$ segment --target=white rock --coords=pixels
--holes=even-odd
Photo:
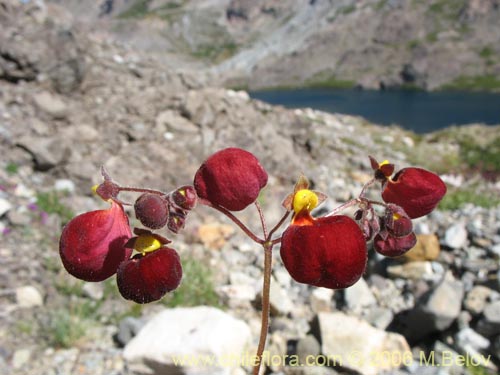
[[[20,197],[27,198],[31,198],[35,196],[36,194],[34,190],[27,187],[23,184],[18,184],[15,189],[14,192],[15,196]]]
[[[123,57],[120,55],[117,54],[113,55],[113,61],[118,64],[123,64],[125,61]]]
[[[75,191],[75,186],[74,182],[68,179],[59,179],[55,181],[54,188],[55,190],[62,191],[70,192],[71,193]]]
[[[294,307],[289,295],[286,290],[281,287],[277,281],[273,279],[271,282],[270,291],[270,296],[269,296],[271,312],[272,315],[286,315],[292,311]]]
[[[325,288],[315,288],[310,295],[310,304],[312,309],[314,313],[323,312],[327,312],[331,311],[332,307],[332,301],[334,293],[334,290]]]
[[[448,228],[445,233],[444,244],[449,247],[455,249],[463,248],[467,243],[467,231],[463,223],[457,223]]]
[[[9,211],[12,207],[11,203],[5,199],[1,198],[0,199],[0,217],[2,216]]]
[[[390,360],[381,360],[374,364],[374,354],[379,353],[391,353],[391,358],[405,358],[406,363],[412,363],[412,353],[406,340],[401,334],[389,333],[373,327],[365,321],[339,312],[319,313],[317,318],[322,342],[322,353],[330,359],[330,364],[335,364],[357,371],[365,375],[374,375],[386,371],[393,370],[403,364]]]
[[[30,360],[32,353],[33,352],[29,349],[19,349],[14,352],[12,359],[12,367],[15,369],[19,369],[25,365]]]
[[[188,374],[221,374],[228,375],[243,363],[246,355],[246,348],[251,339],[250,327],[245,323],[216,308],[202,306],[191,308],[178,308],[166,310],[153,317],[127,345],[123,354],[132,372],[151,374],[177,373]]]
[[[360,278],[355,284],[348,288],[344,292],[345,300],[348,308],[352,311],[359,312],[365,308],[376,304],[376,300],[370,288],[364,279]]]
[[[17,304],[21,307],[29,308],[43,305],[43,298],[41,294],[35,287],[31,286],[24,286],[16,289],[16,300]]]

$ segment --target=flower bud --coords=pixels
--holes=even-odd
[[[417,240],[415,235],[412,231],[411,233],[405,236],[401,237],[395,237],[389,234],[385,239],[379,234],[375,237],[374,242],[374,250],[380,254],[389,257],[396,257],[400,256],[404,254],[408,251],[415,246]]]
[[[167,223],[168,217],[168,206],[166,200],[157,194],[143,193],[136,201],[134,205],[135,214],[138,220],[146,227],[152,229],[160,229]]]
[[[261,190],[267,183],[268,175],[255,156],[249,152],[238,148],[226,148],[210,156],[201,166],[196,173],[194,180],[194,186],[199,197],[208,201],[232,211],[241,211],[256,200]]]
[[[180,230],[184,228],[186,219],[186,215],[181,212],[172,212],[171,210],[168,220],[167,224],[167,228],[174,233],[178,233]]]
[[[183,186],[177,189],[171,193],[171,198],[175,205],[182,209],[187,210],[191,210],[195,207],[197,200],[197,196],[196,191],[193,186],[187,185],[189,186]]]

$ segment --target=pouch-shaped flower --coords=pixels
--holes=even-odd
[[[98,210],[84,213],[73,218],[63,229],[60,239],[59,249],[62,262],[66,270],[73,276],[86,281],[102,281],[115,274],[120,263],[130,257],[132,250],[124,247],[125,243],[132,237],[128,219],[121,204],[111,200],[111,208],[104,210]]]
[[[393,179],[388,179],[384,186],[382,193],[382,197],[385,202],[393,203],[403,208],[407,215],[413,219],[426,215],[434,209],[446,193],[446,186],[439,176],[431,172],[424,169],[411,167],[402,169],[394,175]]]
[[[367,258],[366,242],[361,230],[354,220],[346,216],[340,215],[327,217],[304,219],[298,217],[294,221],[301,224],[291,224],[283,233],[280,252],[284,265],[294,280],[298,282],[333,289],[347,288],[359,280],[366,268]],[[310,215],[306,210],[305,214]]]

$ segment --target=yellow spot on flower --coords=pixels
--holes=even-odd
[[[393,220],[397,220],[401,218],[401,216],[399,214],[395,213],[393,213]]]
[[[296,214],[300,212],[305,209],[309,212],[313,210],[318,204],[318,196],[312,191],[308,189],[301,189],[295,193],[293,200],[293,208]]]
[[[97,194],[97,188],[100,186],[97,184],[93,186],[92,187],[91,189],[93,194]]]
[[[162,246],[161,242],[156,238],[154,236],[147,234],[143,234],[145,235],[141,235],[135,240],[134,245],[134,249],[140,252],[144,255],[146,253],[152,252],[158,249]]]
[[[391,163],[387,160],[382,161],[384,162],[379,163],[379,167],[383,167],[381,166],[389,164]]]

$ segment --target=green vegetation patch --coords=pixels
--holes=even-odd
[[[148,14],[149,10],[148,9],[149,4],[152,0],[138,0],[133,3],[129,8],[120,14],[119,13],[118,18],[126,19],[133,18],[139,18],[143,17]]]
[[[36,199],[36,204],[40,210],[50,214],[52,213],[60,216],[63,223],[66,223],[74,217],[74,212],[67,206],[61,202],[62,195],[63,193],[55,191],[48,192],[41,192],[37,194]]]
[[[219,298],[215,291],[211,270],[206,264],[198,260],[188,258],[182,262],[183,270],[183,278],[181,284],[178,289],[164,297],[162,301],[166,305],[171,307],[182,306],[188,307],[193,306],[198,306],[202,305],[220,307]]]
[[[465,164],[471,169],[478,170],[482,173],[500,175],[500,136],[497,136],[484,145],[480,145],[468,139],[464,139],[459,142],[460,148],[460,157]]]
[[[19,167],[16,163],[8,163],[6,167],[5,166],[5,171],[10,175],[12,175],[17,174]]]
[[[314,88],[322,88],[343,89],[347,89],[355,87],[356,83],[355,81],[343,79],[339,79],[338,77],[333,74],[325,72],[317,73],[310,78],[305,81],[304,85],[305,87]]]
[[[471,187],[467,188],[449,188],[445,196],[439,205],[439,209],[446,210],[456,210],[468,203],[472,203],[476,206],[487,208],[497,207],[500,203],[500,197],[492,194],[482,193],[474,188]]]
[[[211,44],[206,44],[198,46],[197,49],[192,52],[192,55],[197,58],[207,60],[213,62],[220,62],[234,55],[238,51],[238,46],[233,42],[227,42],[219,45]]]
[[[500,91],[500,77],[490,74],[489,75],[473,76],[461,76],[457,78],[453,81],[447,84],[443,85],[440,89],[445,90],[462,90],[467,91],[471,90],[478,91]]]
[[[467,0],[438,0],[433,2],[429,5],[428,12],[429,13],[437,17],[443,17],[451,21],[458,20],[460,15],[461,15],[462,11],[467,4]]]

